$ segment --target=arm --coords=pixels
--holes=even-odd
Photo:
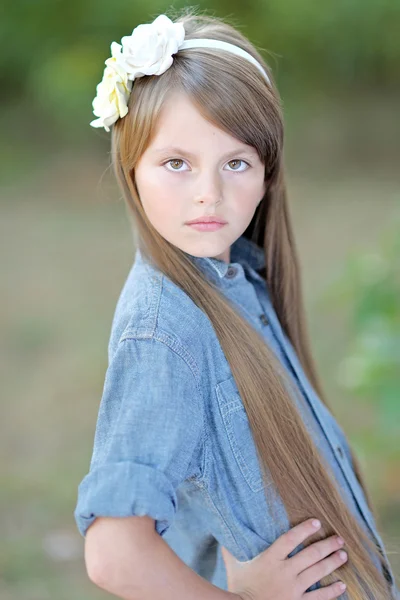
[[[155,521],[147,516],[132,516],[123,518],[97,518],[87,531],[85,541],[85,560],[88,576],[97,586],[125,600],[153,600],[158,597],[167,600],[240,600],[239,596],[221,589],[204,579],[182,561],[155,530]]]

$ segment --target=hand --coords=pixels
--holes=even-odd
[[[306,590],[313,584],[332,572],[346,562],[347,556],[342,559],[339,555],[341,546],[336,535],[317,541],[288,558],[289,554],[308,537],[314,534],[319,528],[312,525],[313,519],[309,519],[294,527],[282,535],[268,548],[250,561],[240,562],[233,557],[225,547],[220,547],[227,572],[228,590],[236,594],[239,600],[329,600],[339,597],[344,591],[340,586],[340,581],[305,594]]]

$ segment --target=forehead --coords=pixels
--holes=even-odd
[[[192,100],[184,92],[176,92],[169,95],[162,108],[156,124],[153,139],[148,149],[152,151],[158,151],[167,145],[171,146],[201,150],[202,146],[210,145],[217,150],[241,146],[251,152],[255,152],[254,148],[245,144],[207,119]]]
[[[184,137],[187,132],[188,126],[193,133],[193,130],[213,131],[217,132],[218,128],[204,117],[193,101],[184,92],[170,94],[164,103],[159,116],[156,127],[156,137],[162,137],[168,135],[168,137],[177,136]]]

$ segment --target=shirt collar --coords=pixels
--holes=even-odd
[[[231,262],[229,263],[217,258],[209,257],[197,257],[191,256],[198,266],[217,274],[221,278],[225,277],[228,269],[236,263],[240,264],[256,271],[265,267],[265,256],[264,249],[251,240],[242,235],[231,245],[230,256]]]

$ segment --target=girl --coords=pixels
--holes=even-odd
[[[89,577],[98,585],[123,598],[139,600],[152,598],[284,600],[337,598],[387,600],[399,596],[356,459],[325,398],[315,370],[307,337],[298,260],[286,197],[283,155],[283,121],[279,96],[270,71],[257,50],[239,31],[221,20],[186,10],[173,21],[165,15],[137,28],[119,44],[114,42],[93,106],[97,119],[90,124],[111,131],[113,168],[135,229],[136,255],[116,306],[108,350],[109,362],[99,411],[90,470],[79,485],[75,519],[85,542],[85,559]],[[340,557],[338,536],[343,537],[348,559]],[[315,516],[323,524],[317,534],[310,523]],[[346,591],[338,587],[339,580],[345,583]]]

